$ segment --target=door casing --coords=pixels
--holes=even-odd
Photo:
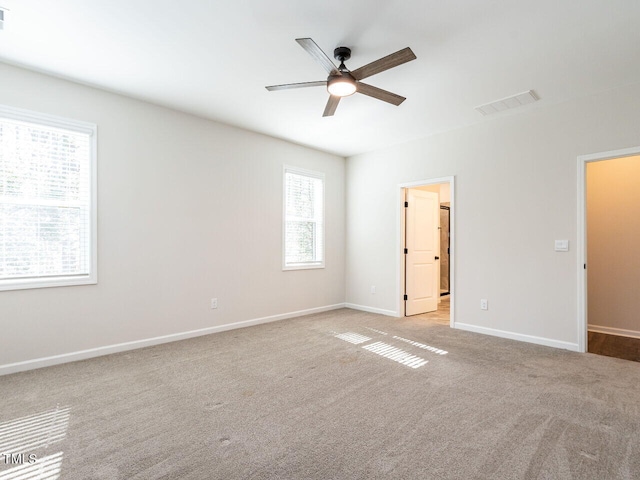
[[[586,163],[626,157],[631,156],[640,155],[640,146],[629,148],[577,156],[578,168],[578,181],[577,190],[578,194],[577,203],[578,207],[577,230],[577,260],[578,298],[577,313],[578,351],[586,353],[588,345],[587,290],[587,276],[585,267],[587,246],[586,241]]]

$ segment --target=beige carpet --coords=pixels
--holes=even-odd
[[[0,378],[0,452],[34,454],[38,461],[19,465],[20,457],[0,457],[0,478],[43,479],[354,479],[640,479],[640,364],[591,354],[580,354],[464,332],[418,318],[397,319],[344,309]]]

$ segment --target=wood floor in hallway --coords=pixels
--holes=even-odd
[[[594,332],[589,331],[588,334],[588,352],[632,361],[640,362],[640,339]]]

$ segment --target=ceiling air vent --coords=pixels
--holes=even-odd
[[[518,94],[499,100],[476,107],[474,108],[484,115],[488,115],[500,112],[501,111],[518,107],[524,105],[532,103],[538,100],[538,98],[531,89],[529,91]]]

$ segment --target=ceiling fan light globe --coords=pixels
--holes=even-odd
[[[343,76],[335,76],[328,79],[327,85],[327,89],[330,94],[334,96],[343,97],[351,95],[356,92],[356,83],[353,79]]]

